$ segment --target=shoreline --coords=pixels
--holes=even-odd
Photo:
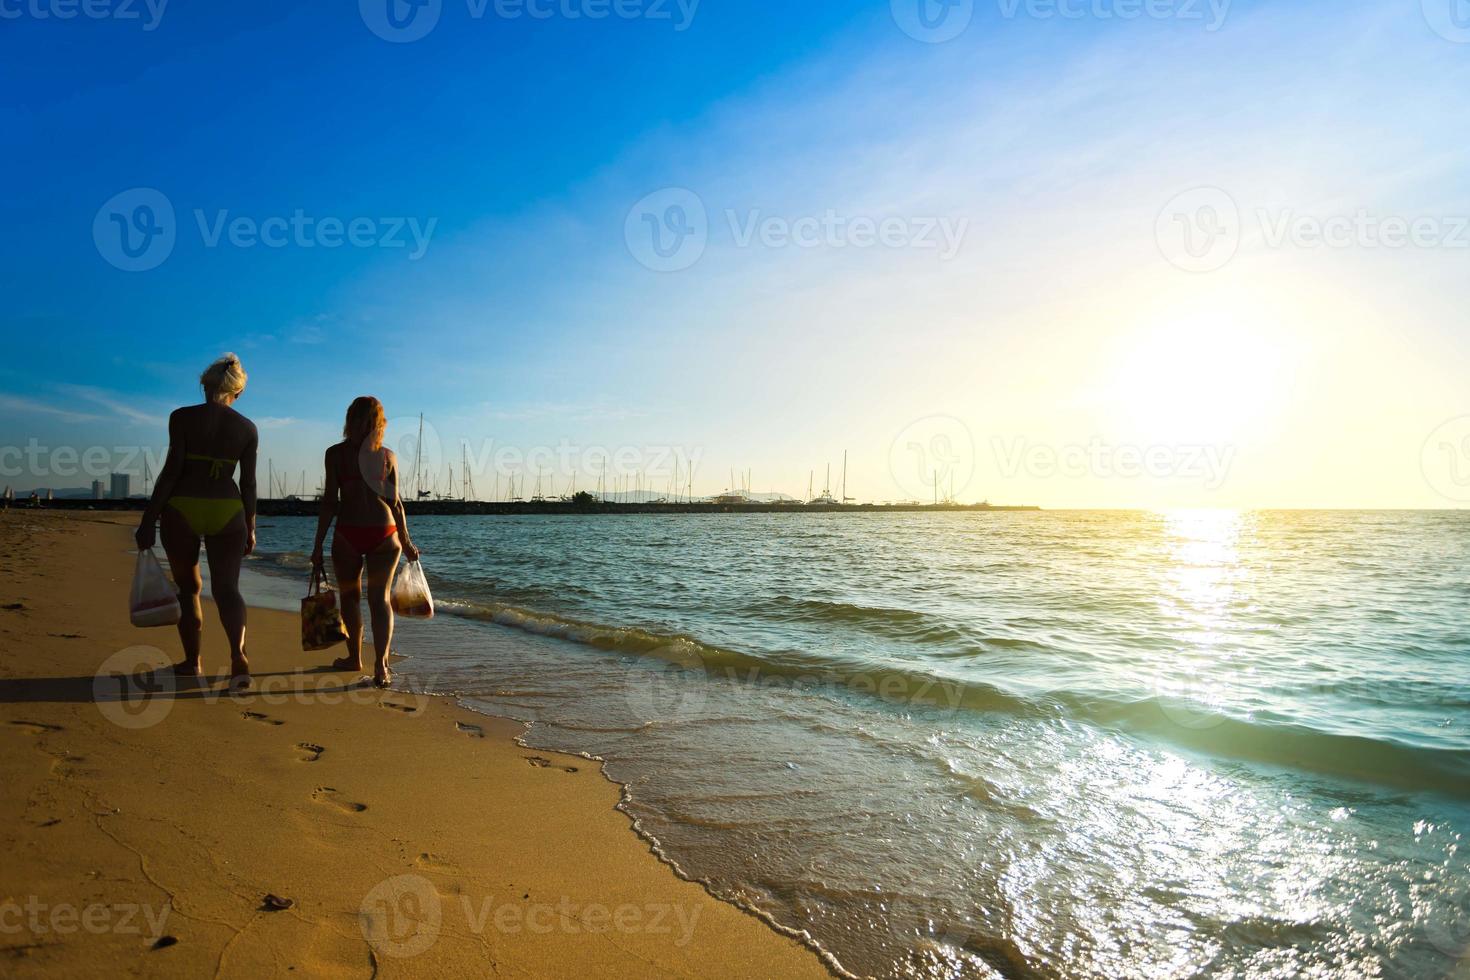
[[[438,699],[458,710],[513,727],[510,738],[526,752],[563,755],[595,764],[600,775],[619,791],[616,809],[626,817],[635,836],[646,845],[655,858],[682,880],[698,886],[718,901],[735,907],[769,926],[772,930],[801,944],[827,967],[832,977],[853,978],[858,977],[844,968],[833,953],[811,937],[778,921],[763,909],[735,898],[723,898],[710,892],[707,883],[688,871],[632,810],[632,786],[607,772],[608,760],[591,752],[569,748],[553,749],[530,744],[528,739],[537,721],[533,719],[470,704],[463,694],[424,690],[414,682],[419,676],[410,660],[406,665],[401,659],[395,683],[403,685],[398,692],[414,698]],[[306,578],[267,572],[251,567],[248,560],[241,573],[241,589],[257,591],[257,599],[274,600],[282,605],[253,605],[251,610],[285,611],[286,601],[280,585],[289,582],[295,587],[291,592],[293,602],[297,588],[305,586]],[[209,588],[206,569],[205,592]],[[436,618],[453,614],[440,612]],[[500,627],[513,633],[512,627]]]
[[[680,503],[650,503],[596,502],[585,504],[559,500],[500,502],[449,499],[403,502],[408,516],[561,516],[719,514],[834,514],[945,513],[1040,513],[1043,508],[1035,505],[951,504],[807,504],[798,501],[736,504],[704,502]],[[32,508],[22,499],[13,508],[28,513],[49,511],[72,512],[141,512],[148,501],[140,497],[126,500],[96,500],[88,498],[63,498],[42,502],[40,507]],[[261,517],[317,517],[320,505],[314,500],[298,498],[259,499],[257,513]]]
[[[178,656],[174,631],[132,629],[124,613],[131,574],[131,526],[119,515],[16,510],[0,516],[6,589],[0,595],[1,770],[12,790],[1,804],[9,859],[0,875],[0,957],[9,975],[113,975],[120,969],[168,975],[212,972],[237,975],[298,971],[335,976],[494,971],[527,975],[700,976],[833,976],[835,971],[813,950],[753,911],[718,900],[679,872],[621,806],[626,790],[583,757],[524,747],[524,724],[462,706],[453,698],[357,687],[350,676],[315,667],[324,655],[300,653],[295,615],[252,605],[248,645],[256,680],[252,694],[231,698],[218,679],[203,685],[140,684],[130,668]],[[205,602],[205,670],[223,671],[225,643],[214,610]]]

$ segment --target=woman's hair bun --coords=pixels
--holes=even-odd
[[[209,398],[216,399],[226,396],[238,397],[245,389],[248,377],[238,356],[233,353],[226,353],[211,364],[200,376],[200,382]]]

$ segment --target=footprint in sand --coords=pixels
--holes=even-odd
[[[303,742],[304,743],[298,743],[296,747],[300,754],[300,761],[308,763],[317,761],[325,751],[325,748],[316,744]]]
[[[346,800],[339,791],[331,787],[320,787],[313,792],[312,797],[316,802],[332,805],[346,812],[359,813],[368,809],[366,804]]]
[[[21,728],[33,734],[38,734],[63,731],[62,726],[41,723],[25,720],[12,720],[10,724]]]
[[[385,700],[381,700],[377,703],[382,707],[391,709],[408,714],[414,714],[418,712],[419,708],[413,705],[407,705]]]
[[[456,722],[456,729],[459,731],[472,738],[483,739],[485,735],[483,728],[479,725],[461,722]]]
[[[415,864],[419,869],[448,873],[461,873],[462,869],[454,862],[430,852],[424,852],[415,860]]]
[[[283,720],[274,719],[264,714],[252,711],[242,711],[241,718],[275,726],[280,726],[285,724]]]
[[[556,768],[568,773],[573,773],[578,772],[577,767],[555,765],[548,759],[538,756],[525,757],[531,766],[538,768]]]

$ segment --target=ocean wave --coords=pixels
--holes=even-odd
[[[963,631],[949,624],[936,621],[932,615],[916,610],[892,607],[867,606],[839,601],[795,597],[783,594],[761,601],[752,607],[753,611],[766,616],[774,615],[788,621],[814,623],[861,629],[878,635],[889,636],[911,642],[940,643],[957,641],[966,637]]]
[[[1470,752],[1323,731],[1304,726],[1242,719],[1182,698],[1159,696],[1127,701],[1070,692],[1055,692],[1033,697],[1009,692],[998,686],[889,665],[846,664],[790,652],[760,655],[705,644],[694,637],[578,621],[548,613],[492,603],[449,601],[439,605],[447,613],[581,644],[630,657],[655,660],[666,669],[700,671],[715,680],[820,691],[836,690],[929,711],[957,710],[1000,713],[1036,720],[1077,721],[1156,739],[1187,750],[1408,789],[1427,790],[1458,798],[1470,798]]]
[[[311,570],[310,553],[298,551],[270,552],[256,551],[246,558],[248,563],[257,563],[269,566],[274,566],[279,569],[292,571]]]
[[[504,603],[441,597],[435,605],[443,613],[585,646],[671,670],[702,673],[714,680],[871,698],[923,712],[979,712],[1003,714],[1036,721],[1079,722],[1152,739],[1189,751],[1470,800],[1470,751],[1323,730],[1282,721],[1242,717],[1180,697],[1158,695],[1129,700],[1074,691],[1052,691],[1032,696],[1009,691],[997,684],[959,678],[907,665],[844,660],[828,651],[819,657],[793,650],[756,653],[712,645],[690,635],[598,623]],[[811,600],[787,598],[786,605],[803,607],[809,614],[867,623],[892,615],[915,626],[923,614],[902,610],[882,610]],[[290,552],[259,556],[285,570],[301,569],[306,556]]]

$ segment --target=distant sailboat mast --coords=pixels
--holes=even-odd
[[[423,415],[421,414],[416,443],[415,470],[415,497],[416,499],[422,495],[422,472],[421,468],[422,458],[422,443]]]

